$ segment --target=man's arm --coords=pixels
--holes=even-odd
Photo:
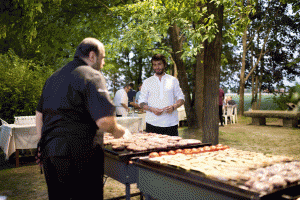
[[[122,103],[121,104],[128,112],[129,110],[129,108],[126,104]]]
[[[40,139],[42,134],[43,118],[43,114],[41,112],[37,111],[36,112],[36,126],[37,136],[38,134]],[[37,147],[38,149],[36,157],[36,163],[40,166],[44,165],[43,164],[40,157],[41,155],[39,144],[38,145]],[[42,171],[41,172],[42,174]]]
[[[161,109],[148,106],[148,104],[146,103],[142,103],[140,104],[141,108],[142,108],[147,111],[149,111],[153,113],[158,116],[162,114],[165,110],[166,109]]]
[[[168,113],[171,113],[178,108],[183,105],[185,101],[184,99],[184,95],[180,87],[178,79],[174,79],[174,89],[175,93],[174,96],[177,100],[178,99],[175,103],[175,104],[165,107],[165,111]]]
[[[117,124],[115,116],[106,116],[108,117],[103,117],[97,120],[96,123],[99,128],[100,131],[103,132],[107,132],[112,134],[115,138],[119,138],[123,136],[125,133],[125,128],[119,124]]]
[[[184,100],[182,99],[180,99],[176,101],[175,104],[174,104],[170,106],[165,107],[165,110],[166,112],[171,114],[172,112],[184,104]]]
[[[185,101],[183,99],[179,99],[179,101],[178,99],[174,105],[173,103],[173,106],[174,110],[178,108],[183,105]]]
[[[36,112],[36,129],[37,133],[40,137],[41,138],[42,131],[43,121],[43,114],[41,112],[37,111]]]
[[[143,110],[150,111],[150,106],[148,106],[148,104],[144,102],[143,102],[139,104],[141,105],[140,106]]]

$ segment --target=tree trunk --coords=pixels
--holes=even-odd
[[[258,75],[253,76],[255,77],[255,91],[254,106],[254,110],[257,110],[258,108],[258,98],[259,84],[259,79]]]
[[[220,70],[221,61],[222,39],[223,15],[223,11],[224,7],[222,6],[217,7],[213,2],[207,4],[208,11],[208,15],[214,15],[218,26],[218,32],[215,37],[213,41],[210,43],[206,40],[204,44],[204,97],[204,111],[203,138],[203,142],[215,144],[219,143],[219,119],[218,114],[219,108],[218,104],[219,98]]]
[[[180,28],[175,24],[173,24],[173,25],[169,27],[169,31],[170,35],[172,50],[173,51],[172,56],[177,68],[178,74],[178,79],[180,83],[180,86],[185,96],[185,103],[184,103],[186,115],[187,115],[187,122],[189,127],[194,127],[195,125],[195,112],[191,107],[191,102],[190,89],[188,83],[188,79],[186,69],[183,61],[181,57],[183,49],[182,45],[183,43],[183,39],[180,35]]]
[[[242,66],[240,76],[240,84],[239,97],[240,95],[239,102],[239,110],[238,115],[241,116],[243,115],[244,111],[244,99],[245,81],[245,72],[246,62],[247,44],[247,26],[244,31],[244,33],[242,37],[243,50],[242,59]]]
[[[259,99],[257,109],[260,110],[261,103],[262,93],[261,88],[262,84],[260,80],[259,85]]]
[[[203,123],[204,107],[203,95],[204,85],[204,69],[203,65],[204,53],[203,48],[201,51],[197,53],[196,60],[196,66],[195,73],[197,78],[195,80],[195,101],[194,105],[196,117],[196,127],[200,129],[204,128],[203,127]]]
[[[252,87],[252,101],[251,106],[252,110],[256,110],[254,108],[254,102],[253,101],[255,97],[255,80],[254,82],[255,78],[253,73],[252,75],[252,83],[251,81]]]

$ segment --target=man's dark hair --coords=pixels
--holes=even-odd
[[[99,45],[95,39],[91,38],[87,38],[80,43],[76,49],[76,51],[74,57],[80,58],[84,58],[88,57],[90,52],[93,51],[95,52],[96,56],[99,56]]]
[[[134,87],[133,83],[127,83],[124,85],[124,89],[126,87],[131,87],[133,90],[133,85]]]
[[[132,89],[134,86],[134,84],[132,82],[128,84]]]
[[[165,56],[161,54],[156,54],[152,57],[151,62],[153,66],[152,60],[153,61],[157,61],[161,60],[166,68],[167,66],[167,64]]]

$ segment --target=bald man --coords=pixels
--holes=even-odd
[[[48,195],[50,200],[67,199],[103,199],[103,180],[104,166],[103,152],[100,144],[95,142],[96,131],[112,133],[115,138],[126,137],[130,137],[130,132],[120,125],[116,123],[115,111],[115,107],[110,99],[105,80],[100,70],[102,69],[105,63],[105,50],[103,44],[98,40],[94,38],[86,38],[78,46],[75,53],[74,60],[58,70],[51,76],[47,80],[43,88],[42,94],[36,110],[36,121],[37,133],[42,136],[38,145],[39,152],[37,156],[37,162],[42,165],[45,173],[45,177],[48,189]]]

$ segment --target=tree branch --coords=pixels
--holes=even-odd
[[[156,48],[146,49],[146,51],[152,51],[158,49],[164,50],[171,54],[174,52],[167,50],[169,49],[158,47],[160,48]]]
[[[268,52],[268,48],[265,52],[263,52],[265,48],[266,43],[268,39],[270,31],[271,31],[271,28],[269,28],[267,34],[267,36],[265,37],[263,46],[261,50],[260,55],[256,62],[254,66],[250,71],[248,75],[246,76],[245,81],[245,83],[254,71],[258,65],[258,64],[260,61],[263,55],[267,52]]]
[[[253,34],[253,35],[249,40],[248,44],[246,45],[247,47],[247,51],[248,51],[251,45],[250,45],[255,36],[255,34]],[[264,23],[259,24],[261,25],[256,29],[256,32],[261,31],[259,30],[263,27]],[[268,11],[269,11],[270,7],[268,7],[265,13],[264,18],[265,19],[266,19]],[[278,15],[279,9],[280,8],[278,8],[275,15],[273,16],[276,17]]]
[[[110,11],[111,11],[109,7],[107,6],[102,2],[98,0],[99,3],[101,4]],[[124,2],[123,1],[123,3],[124,3]]]
[[[268,52],[268,49],[263,52],[265,48],[266,43],[268,39],[272,27],[269,27],[269,29],[267,31],[266,37],[265,37],[263,46],[261,50],[260,55],[256,62],[254,66],[250,71],[248,75],[246,76],[245,81],[246,82],[254,71],[258,65],[258,64],[260,61],[263,55],[267,52]],[[279,6],[274,16],[275,18],[278,15],[279,9],[280,6]]]

